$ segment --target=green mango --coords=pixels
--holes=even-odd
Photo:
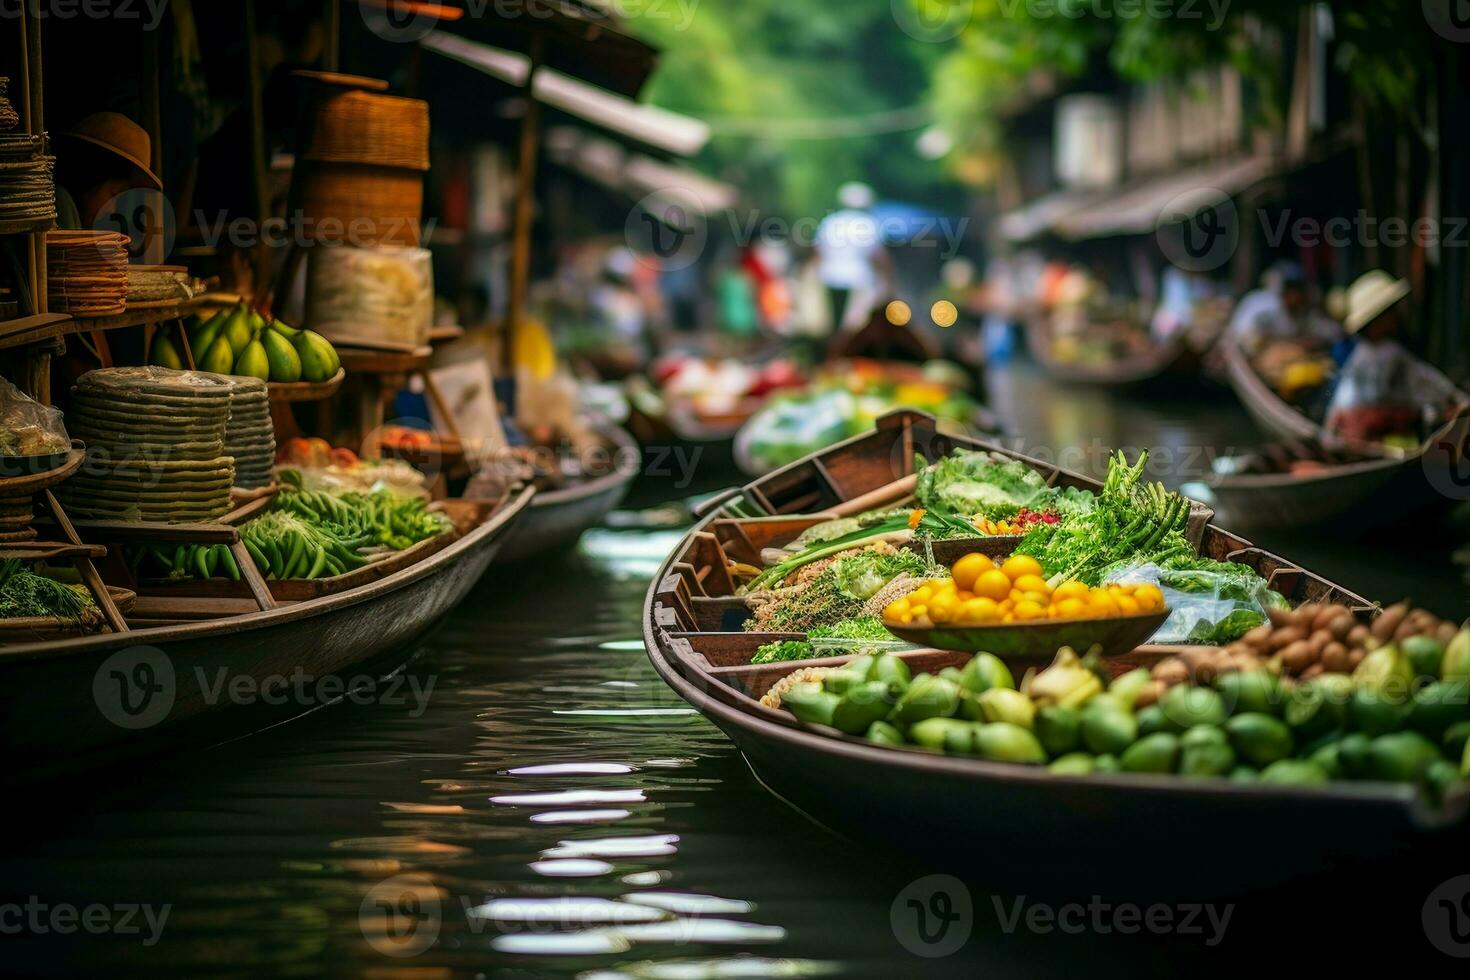
[[[821,685],[815,683],[797,684],[782,695],[781,706],[789,711],[800,721],[810,724],[830,726],[839,700],[837,696],[823,690]]]
[[[982,652],[975,655],[962,669],[960,682],[961,686],[977,695],[993,688],[1016,689],[1014,679],[1008,667],[995,655]]]
[[[1146,669],[1139,668],[1115,678],[1109,686],[1107,692],[1115,697],[1130,711],[1134,709],[1135,702],[1143,689],[1152,682],[1152,673]]]
[[[1033,728],[1036,711],[1036,707],[1027,696],[1015,690],[1004,688],[992,688],[978,695],[976,700],[983,713],[985,721],[993,723],[1004,722],[1029,730]]]
[[[1121,763],[1116,755],[1108,753],[1095,756],[1093,763],[1093,771],[1100,774],[1121,773]]]
[[[176,370],[183,370],[185,366],[184,362],[173,342],[168,336],[160,332],[154,337],[149,358],[150,365]]]
[[[269,363],[269,380],[284,383],[296,382],[300,379],[302,368],[300,358],[294,347],[286,338],[271,330],[261,332],[259,340],[267,356]]]
[[[912,676],[907,663],[901,658],[891,654],[886,654],[878,657],[870,669],[868,676],[872,680],[882,681],[897,686],[901,689],[907,686],[911,682]]]
[[[1246,713],[1229,718],[1223,726],[1237,755],[1246,762],[1257,767],[1264,767],[1291,755],[1293,745],[1292,732],[1285,723],[1273,716],[1261,713]]]
[[[1470,681],[1439,681],[1427,685],[1414,695],[1408,722],[1411,728],[1438,742],[1451,726],[1470,718]]]
[[[1229,774],[1229,780],[1236,782],[1249,783],[1258,782],[1260,777],[1259,771],[1251,766],[1241,765],[1234,768]]]
[[[228,341],[233,353],[237,356],[244,351],[254,338],[254,331],[251,324],[251,313],[245,305],[241,304],[231,311],[220,330],[220,335]]]
[[[1416,677],[1412,664],[1396,644],[1391,643],[1368,652],[1351,676],[1356,690],[1370,692],[1390,701],[1407,702],[1414,690]]]
[[[871,725],[866,734],[867,740],[876,744],[891,746],[902,746],[907,744],[902,732],[894,726],[884,721],[876,721]]]
[[[1460,758],[1470,740],[1470,720],[1465,720],[1454,724],[1444,732],[1441,741],[1441,746],[1446,756],[1452,759]]]
[[[1458,767],[1447,759],[1440,758],[1433,761],[1426,767],[1424,779],[1431,798],[1437,805],[1442,804],[1446,797],[1459,788],[1463,786],[1464,782]]]
[[[908,686],[899,699],[893,711],[893,720],[905,725],[911,725],[930,718],[953,716],[959,704],[961,690],[949,681],[929,675],[923,675]]]
[[[1367,734],[1357,732],[1345,736],[1338,744],[1338,759],[1343,775],[1350,779],[1362,779],[1369,778],[1369,752],[1373,739]]]
[[[1339,779],[1345,777],[1340,756],[1341,748],[1340,742],[1332,742],[1317,749],[1308,756],[1309,760],[1318,766],[1327,774],[1330,779]]]
[[[303,330],[299,336],[294,339],[294,344],[302,362],[302,380],[315,383],[326,381],[332,378],[340,367],[340,359],[331,344],[321,335],[309,330]]]
[[[1098,695],[1083,708],[1080,717],[1080,727],[1083,744],[1094,754],[1119,755],[1138,738],[1138,723],[1134,717],[1106,695]]]
[[[231,374],[233,370],[235,357],[234,353],[227,338],[219,335],[207,350],[202,361],[195,360],[197,367],[202,371],[225,375]]]
[[[1004,722],[976,725],[975,736],[975,750],[981,757],[991,761],[1040,765],[1047,761],[1046,753],[1033,734],[1025,728]]]
[[[1436,745],[1417,732],[1396,732],[1374,738],[1368,750],[1367,766],[1368,778],[1394,782],[1416,782],[1422,779],[1429,764],[1441,757]]]
[[[1159,732],[1140,739],[1128,747],[1123,753],[1120,760],[1123,771],[1128,772],[1161,774],[1172,773],[1178,764],[1181,750],[1179,736],[1166,732]]]
[[[1038,739],[1049,754],[1055,757],[1074,753],[1081,743],[1080,724],[1080,713],[1075,709],[1058,706],[1051,706],[1040,709],[1036,714],[1033,728]]]
[[[249,323],[253,336],[257,336],[268,327],[268,322],[263,315],[253,308],[250,312]]]
[[[1211,688],[1182,684],[1169,689],[1160,699],[1159,704],[1172,731],[1178,733],[1199,725],[1221,725],[1228,716],[1224,700],[1219,693]]]
[[[252,340],[239,355],[233,367],[233,374],[238,376],[253,377],[265,381],[270,380],[270,364],[269,359],[261,342],[257,340]]]
[[[1073,752],[1062,755],[1048,766],[1049,771],[1058,775],[1089,775],[1094,771],[1095,765],[1094,757],[1088,754],[1080,752]]]
[[[1412,702],[1396,698],[1369,688],[1360,688],[1354,691],[1350,705],[1349,717],[1354,727],[1371,736],[1381,735],[1401,730],[1407,725],[1412,709]]]
[[[1464,627],[1455,635],[1447,646],[1443,656],[1440,676],[1441,680],[1470,680],[1470,627]]]
[[[970,724],[954,719],[948,718],[931,718],[918,722],[908,729],[908,739],[917,746],[936,751],[944,751],[947,745],[951,743],[952,737],[951,733],[961,733],[968,744],[972,739]]]
[[[944,667],[938,674],[939,677],[952,683],[957,687],[967,690],[964,685],[964,678],[963,673],[958,667]]]
[[[1307,785],[1324,784],[1329,781],[1329,775],[1315,763],[1307,760],[1281,759],[1268,766],[1261,772],[1260,781],[1264,783],[1283,785]]]
[[[1353,697],[1352,680],[1342,674],[1323,674],[1316,678],[1298,685],[1289,695],[1284,712],[1285,720],[1300,738],[1309,739],[1341,726],[1347,721],[1348,707]]]
[[[832,726],[846,734],[857,735],[867,732],[874,722],[885,719],[892,709],[890,684],[882,681],[869,681],[849,689],[841,696],[832,716]]]
[[[866,656],[855,658],[847,664],[822,678],[823,688],[830,693],[841,696],[850,690],[866,683],[869,679],[869,674],[874,658]]]
[[[1180,739],[1181,753],[1178,771],[1184,776],[1205,777],[1226,776],[1236,767],[1236,755],[1224,730],[1214,726],[1197,726],[1187,731]]]
[[[1412,666],[1417,678],[1439,679],[1441,674],[1445,650],[1436,638],[1429,636],[1412,636],[1401,642],[1400,647]]]
[[[1139,711],[1136,715],[1140,737],[1162,732],[1172,732],[1176,730],[1165,714],[1163,708],[1157,704],[1153,704]]]
[[[1275,676],[1264,670],[1251,670],[1223,674],[1216,679],[1215,686],[1222,698],[1229,714],[1260,713],[1281,716],[1285,708],[1285,700],[1279,681]]]
[[[268,325],[269,330],[289,340],[293,340],[300,335],[302,331],[300,328],[292,327],[277,319],[273,319]]]

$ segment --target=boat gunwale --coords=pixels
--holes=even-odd
[[[642,451],[638,444],[626,430],[615,424],[595,426],[596,431],[606,436],[613,444],[614,460],[624,451],[631,449],[637,458],[630,466],[624,467],[620,465],[612,472],[577,485],[554,490],[539,491],[531,505],[533,510],[543,510],[567,504],[580,502],[586,499],[630,483],[637,478],[641,469]]]
[[[531,504],[537,494],[534,488],[527,488],[507,499],[484,521],[448,546],[418,562],[375,581],[343,592],[222,618],[116,633],[108,632],[79,637],[0,647],[0,666],[79,655],[101,648],[192,640],[211,635],[241,633],[260,627],[278,626],[355,606],[401,589],[446,570],[461,556],[504,529]]]

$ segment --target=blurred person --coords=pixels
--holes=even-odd
[[[730,261],[724,262],[720,271],[717,286],[720,326],[725,333],[742,338],[753,336],[759,331],[759,315],[757,302],[759,273],[752,270],[759,265],[748,246],[740,249]]]
[[[600,282],[592,289],[591,304],[594,320],[611,334],[613,339],[636,349],[646,355],[647,312],[643,301],[634,286],[632,278],[639,261],[628,248],[614,248],[605,257]]]
[[[1409,284],[1377,269],[1360,277],[1348,290],[1345,329],[1359,340],[1343,368],[1328,409],[1328,428],[1343,437],[1374,442],[1393,436],[1417,435],[1420,422],[1427,418],[1440,419],[1449,411],[1465,408],[1464,395],[1442,373],[1414,356],[1396,340],[1401,326],[1402,305],[1412,291]]]
[[[850,182],[839,188],[838,197],[842,209],[828,215],[820,224],[816,238],[816,251],[820,278],[828,294],[834,330],[841,330],[847,321],[854,296],[873,296],[878,292],[880,277],[879,267],[884,257],[879,224],[870,212],[875,200],[872,188],[860,182]]]
[[[1281,307],[1281,294],[1283,285],[1289,278],[1302,278],[1301,268],[1294,262],[1282,261],[1272,265],[1262,274],[1260,287],[1243,295],[1231,318],[1228,330],[1229,337],[1239,340],[1260,317],[1278,312]]]
[[[1277,342],[1287,342],[1309,351],[1323,351],[1331,348],[1343,334],[1338,324],[1315,309],[1312,303],[1308,284],[1303,276],[1296,272],[1282,277],[1275,305],[1263,307],[1254,317],[1237,325],[1237,340],[1250,351]]]

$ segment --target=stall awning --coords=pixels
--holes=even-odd
[[[623,31],[623,20],[614,7],[596,0],[515,0],[511,3],[494,3],[480,0],[356,0],[363,8],[394,9],[400,22],[406,14],[415,14],[456,34],[523,54],[540,45],[544,65],[629,98],[637,96],[656,64],[659,49]]]
[[[611,140],[596,136],[571,125],[550,128],[546,133],[547,153],[549,159],[635,201],[647,199],[651,212],[662,213],[667,205],[679,205],[707,215],[734,207],[738,202],[738,192],[733,186],[700,173],[681,163],[656,160],[648,155],[630,151]]]
[[[1131,188],[1108,194],[1095,203],[1061,216],[1053,223],[1056,233],[1072,240],[1131,235],[1150,234],[1155,231],[1164,210],[1194,201],[1199,208],[1204,208],[1220,195],[1232,198],[1244,192],[1270,175],[1273,170],[1272,161],[1264,156],[1202,166],[1170,175],[1150,179]],[[1180,221],[1189,215],[1175,214]]]
[[[1052,229],[1059,220],[1086,207],[1099,199],[1101,192],[1094,190],[1062,190],[1041,196],[1030,203],[1003,216],[999,223],[1000,234],[1009,242],[1020,243],[1029,241]]]
[[[702,121],[660,108],[639,103],[569,76],[551,67],[543,66],[537,73],[532,94],[538,101],[626,139],[670,154],[690,156],[700,152],[711,136],[710,127]],[[514,87],[523,87],[530,70],[530,60],[527,56],[476,42],[435,29],[419,42],[424,48],[475,68]]]

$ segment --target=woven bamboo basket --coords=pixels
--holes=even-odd
[[[429,107],[424,101],[361,91],[347,91],[324,97],[318,105],[309,147],[303,158],[314,162],[343,163],[402,168],[423,172],[429,170]]]
[[[423,177],[419,171],[399,168],[340,163],[311,163],[298,168],[300,198],[305,226],[316,241],[368,245],[419,245],[423,200]]]

